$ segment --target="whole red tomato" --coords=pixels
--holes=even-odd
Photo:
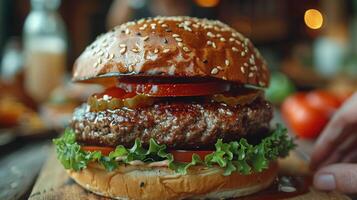
[[[288,125],[294,132],[296,134],[302,138],[313,138],[317,137],[327,123],[329,119],[329,115],[325,112],[321,111],[321,110],[311,105],[307,99],[305,93],[296,93],[285,100],[282,105],[281,112],[282,110],[282,115]]]
[[[322,90],[317,90],[307,93],[306,98],[307,102],[308,100],[309,105],[317,109],[321,112],[325,112],[329,117],[340,107],[341,103],[342,103],[338,97],[330,92]]]

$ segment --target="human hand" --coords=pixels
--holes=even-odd
[[[313,183],[317,189],[326,190],[336,190],[345,193],[357,193],[357,116],[357,93],[355,93],[341,108],[333,117],[319,137],[315,145],[311,159],[311,168],[316,170]]]

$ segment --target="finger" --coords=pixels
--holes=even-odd
[[[329,155],[331,155],[338,144],[347,139],[350,133],[349,128],[345,127],[342,127],[345,125],[341,125],[338,120],[332,120],[327,126],[318,139],[314,147],[313,152],[311,156],[311,160],[310,167],[313,169],[317,169],[322,163],[328,159]]]
[[[357,193],[357,164],[334,164],[320,169],[314,176],[313,184],[317,189],[327,191],[337,190],[343,193]]]
[[[355,151],[353,150],[357,149],[357,136],[356,132],[349,131],[351,130],[350,128],[345,130],[348,132],[349,132],[348,137],[333,149],[334,149],[331,153],[318,167],[320,167],[332,164],[333,163],[341,162],[345,162],[344,160],[347,155],[349,155],[349,153]],[[352,129],[356,130],[357,126]]]
[[[357,162],[357,148],[347,154],[342,160],[342,162],[350,163],[355,162]]]
[[[333,154],[325,159],[326,160],[321,161],[321,162],[318,166],[317,165],[315,169],[319,169],[319,168],[333,164],[339,162],[337,161],[341,159],[339,154],[335,153]]]
[[[357,93],[354,94],[342,107],[334,116],[325,128],[319,137],[315,145],[311,158],[311,163],[310,167],[313,169],[318,167],[322,161],[326,159],[329,154],[333,151],[334,147],[347,137],[348,131],[344,131],[345,127],[352,124],[356,124],[357,120],[357,112],[354,111],[357,110]]]

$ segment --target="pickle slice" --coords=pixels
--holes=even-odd
[[[124,99],[112,98],[105,100],[101,98],[98,99],[96,96],[90,96],[87,101],[87,102],[90,107],[90,111],[92,112],[96,112],[108,110],[113,110],[125,107],[130,108],[134,108],[148,106],[152,105],[155,101],[156,99],[152,97],[150,97],[143,95],[136,95],[135,97],[129,98]]]
[[[233,96],[227,96],[223,94],[217,94],[212,96],[212,100],[216,101],[217,102],[224,103],[230,106],[234,106],[241,105],[243,106],[252,103],[255,99],[263,94],[263,92],[259,90],[250,90],[252,91],[245,92],[241,94],[237,94]]]

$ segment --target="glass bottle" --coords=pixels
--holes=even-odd
[[[67,43],[65,26],[61,18],[57,12],[57,10],[61,2],[60,0],[31,0],[31,5],[32,9],[25,22],[23,35],[24,45],[24,50],[25,84],[25,88],[28,94],[36,101],[40,103],[46,100],[49,96],[53,89],[62,83],[66,65],[66,61]]]

